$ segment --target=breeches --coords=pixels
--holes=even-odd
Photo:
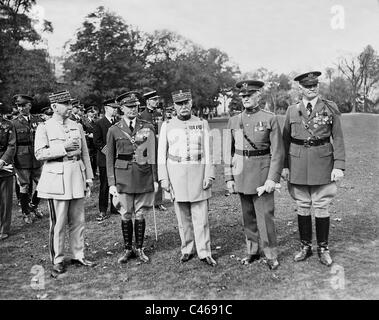
[[[144,219],[145,215],[148,211],[153,205],[154,201],[154,192],[149,192],[147,193],[135,194],[119,193],[119,200],[123,209],[125,210],[121,210],[127,212],[121,212],[121,216],[122,220],[128,220],[132,219],[133,213],[135,213],[135,219],[140,220]]]
[[[315,186],[304,185],[288,184],[288,189],[291,196],[296,202],[298,207],[298,214],[304,216],[311,215],[311,207],[313,206],[315,213],[315,217],[330,217],[329,206],[331,201],[337,193],[337,187],[335,182],[331,182],[331,183],[323,185],[313,185]]]
[[[37,185],[41,175],[42,169],[42,167],[38,168],[32,169],[19,169],[15,168],[15,171],[17,179],[17,183],[19,184],[20,188],[20,193],[30,193],[33,191],[28,189],[30,189],[30,186],[33,181],[34,182],[36,186]]]

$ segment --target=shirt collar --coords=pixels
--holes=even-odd
[[[110,123],[112,123],[112,121],[114,118],[109,117],[106,115],[104,116],[107,118]]]
[[[304,106],[307,106],[308,103],[311,103],[312,107],[312,109],[314,108],[317,102],[318,98],[318,97],[313,98],[315,99],[310,100],[310,101],[303,98],[303,101],[302,99]]]

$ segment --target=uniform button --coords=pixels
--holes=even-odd
[[[250,124],[246,124],[247,128],[249,125]]]

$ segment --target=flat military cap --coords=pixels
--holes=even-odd
[[[121,105],[123,106],[132,107],[140,105],[140,103],[138,97],[138,92],[134,91],[130,91],[122,94],[117,97],[116,97],[115,101]]]
[[[73,99],[72,97],[71,102],[72,107],[80,108],[80,101],[78,99],[74,98]]]
[[[189,89],[184,89],[186,90],[181,90],[172,92],[172,98],[174,103],[181,102],[189,100],[193,99],[192,98],[191,90]]]
[[[236,88],[240,89],[239,90],[239,95],[246,95],[256,91],[258,91],[264,86],[264,82],[257,80],[243,80],[236,83]]]
[[[103,102],[103,106],[108,106],[114,108],[119,108],[120,106],[115,102],[115,98],[110,98],[112,99],[108,99],[104,101]]]
[[[49,106],[45,106],[47,107],[43,107],[41,110],[42,113],[46,115],[52,115],[53,113],[53,111],[51,107]]]
[[[294,78],[294,81],[298,81],[301,85],[314,85],[318,83],[318,78],[321,74],[321,72],[317,71],[311,71],[313,72],[309,72],[301,74]]]
[[[143,96],[146,100],[154,98],[159,98],[159,95],[157,95],[157,91],[155,90],[151,91],[150,91],[143,94]]]
[[[84,108],[85,112],[85,113],[92,112],[97,112],[94,106],[90,105],[88,106],[87,106]]]
[[[21,94],[17,94],[13,96],[14,102],[17,106],[22,106],[26,104],[27,103],[32,103],[33,99],[33,98],[27,95]]]
[[[54,93],[49,94],[49,99],[51,104],[55,103],[59,103],[64,104],[72,102],[72,99],[70,94],[69,91],[65,90],[63,91],[61,91]]]

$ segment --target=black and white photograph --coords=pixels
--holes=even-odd
[[[136,302],[137,314],[144,318],[241,317],[246,306],[263,301],[379,300],[378,248],[379,194],[379,0],[268,0],[0,0],[0,301],[98,300]]]

